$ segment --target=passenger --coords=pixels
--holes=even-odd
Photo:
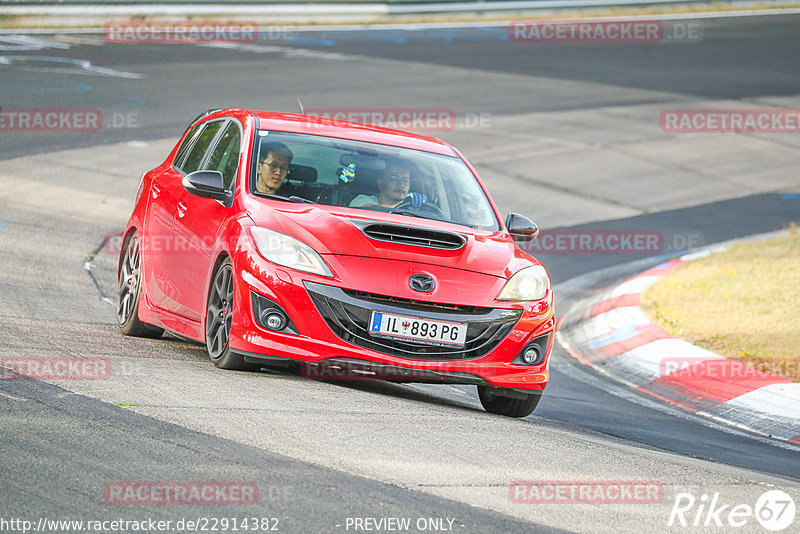
[[[376,206],[390,208],[396,207],[409,198],[413,207],[417,208],[424,203],[425,197],[418,193],[409,193],[411,178],[411,165],[403,160],[397,159],[388,162],[385,174],[377,179],[378,193],[374,195],[361,194],[355,197],[350,203],[350,207],[365,207]]]
[[[262,160],[258,166],[258,174],[256,186],[256,190],[261,193],[274,194],[282,185],[288,173],[290,163],[293,157],[292,151],[284,144],[277,142],[266,143],[262,147]]]

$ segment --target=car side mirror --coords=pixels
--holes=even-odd
[[[535,238],[539,233],[539,229],[535,222],[528,218],[519,214],[513,213],[509,213],[506,219],[506,227],[516,243],[528,242]]]
[[[182,183],[185,190],[191,194],[201,197],[218,200],[228,207],[232,206],[233,194],[225,190],[222,173],[218,171],[205,170],[201,170],[190,173],[183,178]]]

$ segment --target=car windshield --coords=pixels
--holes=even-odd
[[[466,164],[460,158],[392,146],[314,135],[262,130],[258,132],[257,161],[251,182],[251,192],[274,196],[298,202],[308,202],[367,210],[397,213],[403,215],[439,220],[495,232],[500,227],[487,197]]]

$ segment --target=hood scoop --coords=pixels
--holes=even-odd
[[[368,238],[379,241],[390,242],[444,250],[458,250],[467,244],[467,238],[463,235],[458,233],[427,228],[366,220],[351,219],[354,225],[358,227]]]

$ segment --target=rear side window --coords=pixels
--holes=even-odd
[[[198,170],[203,160],[205,154],[211,143],[214,139],[223,123],[223,121],[215,121],[206,124],[188,155],[185,162],[181,167],[182,171],[187,174]]]
[[[196,124],[185,138],[178,151],[174,160],[174,166],[179,169],[187,153],[194,143],[202,128],[203,124]]]
[[[238,167],[240,148],[240,139],[241,139],[239,127],[236,122],[231,121],[225,129],[219,139],[216,146],[211,154],[205,169],[218,171],[222,173],[224,184],[226,189],[230,190],[234,181]]]

